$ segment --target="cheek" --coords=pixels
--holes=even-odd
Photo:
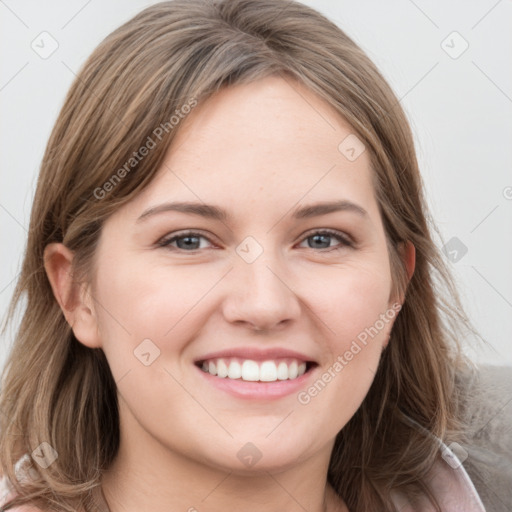
[[[299,403],[308,410],[308,414],[319,418],[323,416],[333,435],[345,425],[362,403],[373,381],[381,357],[383,344],[387,339],[397,313],[388,303],[391,286],[391,275],[386,258],[369,264],[348,265],[335,269],[325,269],[326,274],[315,282],[319,285],[314,294],[310,294],[312,307],[316,304],[315,312],[322,321],[316,324],[321,327],[326,350],[321,370],[313,384],[301,391],[297,398]]]
[[[304,279],[304,285],[309,287],[303,289],[303,296],[309,298],[311,308],[323,322],[324,331],[334,357],[345,351],[353,340],[377,323],[378,330],[384,331],[383,336],[389,328],[389,321],[383,326],[379,319],[389,308],[389,298],[391,287],[391,276],[387,258],[370,262],[354,261],[335,268],[328,268],[310,275],[308,279]]]
[[[328,349],[328,354],[315,381],[298,395],[298,402],[307,410],[306,414],[324,419],[332,435],[339,431],[352,417],[363,401],[373,381],[381,357],[383,344],[387,339],[397,313],[388,303],[391,281],[389,267],[385,264],[376,264],[363,267],[344,268],[338,279],[325,280],[324,293],[317,296],[323,316]],[[321,295],[329,299],[320,302]]]
[[[134,353],[144,340],[150,340],[155,346],[145,341],[149,348],[163,360],[167,357],[176,357],[182,348],[202,324],[201,315],[201,303],[206,297],[219,278],[216,272],[200,272],[193,266],[168,266],[159,264],[153,267],[145,261],[135,259],[115,260],[105,258],[103,266],[98,269],[96,310],[98,317],[98,324],[104,351],[109,359],[114,362],[113,372],[124,373],[135,363]]]

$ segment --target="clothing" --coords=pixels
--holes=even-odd
[[[442,460],[437,461],[435,466],[432,471],[433,475],[429,483],[443,512],[493,512],[489,509],[485,509],[480,497],[463,465],[455,453],[450,450],[444,443],[441,443],[443,456]],[[420,506],[411,504],[403,495],[395,493],[392,500],[400,512],[435,512],[435,508],[426,498],[422,501]]]
[[[464,408],[464,417],[471,426],[467,443],[447,446],[439,438],[435,438],[440,448],[438,460],[432,469],[429,484],[441,506],[443,512],[512,512],[512,367],[481,365],[478,369],[461,376],[461,389],[465,389]],[[426,501],[419,506],[410,504],[402,494],[395,493],[392,499],[400,512],[434,512],[434,508]],[[9,501],[15,496],[7,480],[3,477],[0,481],[0,506]],[[94,499],[98,506],[98,512],[110,512],[99,487],[94,491]],[[25,478],[22,469],[23,461],[30,456],[26,455],[15,466],[20,478]],[[26,506],[11,510],[13,512],[38,512],[37,509]]]
[[[470,428],[467,434],[468,442],[461,445],[468,455],[464,465],[488,512],[512,512],[512,366],[479,365],[479,367],[462,379],[461,388],[466,390],[465,411],[464,416]]]

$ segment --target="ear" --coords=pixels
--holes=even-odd
[[[414,273],[415,267],[415,246],[409,241],[399,243],[398,248],[399,255],[405,266],[407,274],[407,282],[408,284]],[[383,345],[383,350],[387,345],[389,341],[391,329],[394,322],[394,319],[390,325],[386,340]],[[403,305],[405,298],[405,294],[402,294],[395,303],[397,302],[401,305]]]
[[[402,242],[399,247],[399,251],[404,262],[405,266],[407,270],[408,282],[410,281],[414,272],[415,268],[415,248],[411,241],[405,241],[405,246]]]
[[[71,327],[75,336],[81,343],[90,348],[100,348],[101,344],[98,332],[96,317],[91,295],[87,287],[75,282],[72,273],[72,265],[74,253],[62,243],[51,243],[46,246],[44,252],[44,266],[55,297],[68,323]]]
[[[414,273],[415,267],[415,248],[413,244],[409,241],[400,242],[397,247],[400,259],[405,267],[407,276],[406,278],[407,286]],[[403,304],[405,299],[405,292],[400,295],[401,296],[395,298],[395,302]]]

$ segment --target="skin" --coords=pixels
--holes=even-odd
[[[102,347],[118,386],[121,424],[121,448],[102,484],[111,512],[150,510],[154,512],[241,509],[248,512],[349,510],[326,483],[327,468],[335,436],[351,418],[367,394],[392,327],[393,319],[307,404],[300,404],[295,393],[272,401],[238,399],[213,387],[198,373],[192,362],[209,352],[235,347],[286,347],[308,355],[319,364],[304,390],[349,349],[353,340],[403,297],[391,297],[391,274],[384,230],[372,186],[368,151],[351,162],[338,150],[339,143],[354,130],[327,105],[302,85],[273,76],[253,83],[227,88],[193,110],[183,122],[158,174],[147,189],[105,221],[95,259],[94,282],[79,289],[71,281],[70,272],[73,254],[63,244],[51,244],[45,250],[45,267],[56,297],[78,340],[89,348]],[[137,224],[136,219],[148,208],[168,201],[198,201],[226,208],[233,218],[226,222],[178,212],[159,213]],[[362,217],[351,211],[339,211],[312,218],[292,219],[293,210],[301,206],[342,198],[360,205],[368,214]],[[201,237],[190,250],[176,240],[170,247],[158,247],[157,241],[186,229],[201,230]],[[151,365],[145,367],[133,354],[144,338],[152,340],[161,353]],[[235,250],[248,235],[255,239],[264,252],[250,265]],[[236,455],[249,441],[258,448],[262,458],[249,468]],[[313,233],[330,228],[354,238],[357,244],[350,248],[331,235],[315,243]],[[414,247],[408,243],[401,252],[410,277],[414,269]]]

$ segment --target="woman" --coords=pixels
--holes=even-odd
[[[9,314],[26,292],[27,308],[3,377],[0,458],[8,494],[4,511],[23,504],[60,511],[219,510],[223,509],[336,511],[453,510],[453,500],[467,511],[485,510],[459,458],[448,449],[465,443],[464,381],[474,370],[459,348],[462,330],[474,331],[462,312],[458,296],[427,226],[427,212],[410,129],[398,101],[371,61],[339,28],[309,7],[290,1],[235,0],[213,3],[196,0],[178,0],[149,7],[109,35],[90,56],[71,88],[48,143],[35,195],[25,261]]]

